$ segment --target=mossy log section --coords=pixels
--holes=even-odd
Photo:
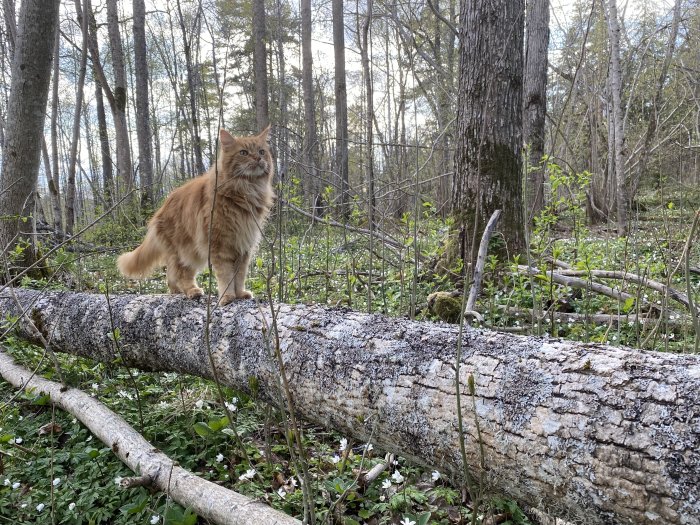
[[[579,524],[700,524],[700,356],[665,354],[468,329],[465,333],[460,368],[466,454],[473,478],[483,478],[486,488],[506,493],[520,501]],[[372,437],[374,444],[456,477],[462,472],[455,396],[455,363],[459,327],[313,306],[276,304],[280,348],[298,416],[363,441]],[[146,370],[165,370],[212,378],[205,340],[206,300],[191,301],[178,296],[113,296],[110,300],[113,322],[119,333],[123,363]],[[221,382],[248,391],[253,383],[259,397],[274,402],[279,401],[279,369],[271,356],[271,307],[244,300],[212,311],[209,327],[210,349]],[[45,293],[16,289],[16,296],[54,349],[108,362],[116,359],[108,303],[105,296],[69,293]],[[18,308],[5,291],[0,298],[0,311],[18,316]],[[33,339],[26,322],[18,322],[22,336]],[[469,395],[469,375],[474,377],[475,396]],[[477,441],[477,420],[482,442]]]
[[[189,507],[200,516],[217,525],[259,525],[263,523],[273,525],[301,525],[301,522],[265,504],[251,499],[191,473],[154,447],[125,421],[93,397],[77,389],[65,389],[60,383],[49,381],[18,365],[4,352],[0,351],[0,375],[17,388],[29,388],[49,395],[53,404],[75,416],[99,439],[113,451],[115,455],[135,473],[146,480],[145,485],[166,493],[184,507]]]

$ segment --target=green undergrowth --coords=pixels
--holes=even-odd
[[[650,191],[638,202],[629,236],[618,238],[609,224],[592,226],[584,219],[587,174],[565,174],[550,166],[550,201],[530,232],[530,256],[506,260],[488,257],[478,309],[483,318],[479,326],[525,334],[560,337],[594,343],[621,344],[661,351],[691,352],[697,340],[688,309],[664,294],[634,283],[593,278],[595,270],[616,270],[652,279],[697,299],[698,272],[686,275],[683,254],[698,197],[687,191]],[[264,239],[250,269],[248,285],[259,299],[292,303],[314,303],[439,322],[427,299],[433,291],[460,292],[464,279],[462,262],[449,257],[455,225],[440,218],[430,203],[423,204],[417,224],[411,215],[378,221],[373,238],[358,230],[369,228],[363,215],[356,209],[346,221],[354,229],[342,229],[321,217],[312,222],[289,209],[275,210],[268,223]],[[286,418],[263,403],[240,392],[224,391],[246,454],[237,448],[214,386],[208,381],[172,374],[152,374],[92,363],[72,356],[58,356],[73,385],[98,397],[174,460],[199,475],[299,517],[303,514],[300,480],[288,450]],[[115,478],[133,475],[73,417],[51,407],[49,401],[31,392],[18,393],[4,382],[0,387],[0,523],[120,524],[143,523],[205,523],[164,496],[141,488],[125,490],[115,487]],[[496,513],[504,524],[529,524],[523,513],[508,497],[485,500],[473,513],[463,502],[461,489],[436,472],[422,469],[400,458],[368,487],[357,483],[358,475],[384,459],[384,453],[364,443],[347,443],[340,434],[307,425],[303,430],[319,523],[348,524],[449,523],[481,523]],[[21,285],[48,290],[60,289],[102,293],[166,293],[163,270],[140,282],[123,279],[115,269],[115,256],[138,245],[145,229],[123,214],[86,232],[79,250],[57,249],[46,262],[49,278],[24,277]],[[591,290],[556,285],[546,272],[556,267],[557,260],[582,273],[582,279],[625,291],[630,297],[619,301]],[[21,362],[50,378],[53,374],[41,351],[8,337],[3,342]],[[690,266],[698,266],[698,249],[691,243]],[[518,271],[518,264],[538,268],[533,276]],[[211,278],[206,270],[198,278],[206,290]]]

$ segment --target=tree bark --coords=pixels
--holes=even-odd
[[[477,244],[487,220],[496,209],[502,209],[501,227],[510,257],[523,252],[526,246],[524,229],[522,197],[522,109],[523,67],[524,0],[496,0],[489,2],[462,1],[457,126],[458,130],[455,157],[453,212],[459,225],[469,234],[462,257],[472,264],[476,256]]]
[[[335,154],[335,168],[337,173],[340,190],[341,214],[345,219],[349,216],[350,197],[349,184],[348,130],[347,86],[346,81],[345,56],[345,31],[343,7],[343,0],[332,0],[334,65],[335,115],[336,149]]]
[[[27,388],[49,395],[52,403],[75,416],[136,474],[146,478],[147,487],[159,490],[167,494],[184,507],[190,508],[202,518],[221,525],[258,525],[262,523],[272,523],[280,525],[300,525],[299,521],[281,512],[193,474],[180,466],[148,442],[125,421],[93,397],[77,389],[64,389],[62,384],[38,377],[30,371],[14,363],[11,357],[0,351],[0,371],[4,379],[18,388]]]
[[[134,70],[136,93],[136,123],[139,152],[139,170],[141,185],[141,199],[142,205],[146,210],[154,205],[153,179],[153,166],[151,142],[151,126],[150,128],[148,69],[145,30],[145,9],[144,0],[133,0],[134,59]]]
[[[59,159],[58,146],[58,127],[59,83],[60,79],[59,60],[53,61],[51,119],[50,124],[52,170],[51,175],[47,175],[49,189],[54,217],[54,228],[59,231],[63,231],[62,208],[61,201]],[[60,48],[60,31],[55,31],[54,56],[58,56]]]
[[[88,46],[88,18],[80,0],[75,0],[75,6],[77,18],[80,22],[82,38],[82,45],[79,65],[78,80],[76,88],[76,97],[68,170],[66,185],[65,212],[66,219],[65,224],[65,232],[70,235],[73,234],[76,217],[75,209],[76,187],[76,172],[78,160],[78,148],[80,140],[80,120],[83,104],[84,84],[87,64]]]
[[[60,1],[25,0],[21,3],[15,51],[12,63],[10,95],[7,107],[7,126],[3,152],[2,170],[0,176],[0,250],[4,251],[16,243],[20,234],[32,244],[32,221],[25,221],[32,213],[34,202],[32,195],[36,187],[40,162],[42,137],[51,72],[56,27]],[[31,264],[32,252],[24,261]]]
[[[267,34],[265,16],[265,4],[264,0],[253,0],[252,27],[252,36],[254,40],[253,54],[254,66],[255,97],[256,119],[257,129],[262,130],[269,124],[268,91],[267,66],[267,52],[266,48]]]
[[[483,481],[484,490],[497,490],[557,516],[590,524],[700,524],[700,357],[637,351],[627,349],[466,329],[462,345],[459,382],[462,398],[465,450],[472,477]],[[371,439],[377,445],[458,478],[463,472],[457,423],[454,367],[459,327],[314,306],[278,304],[276,308],[277,333],[297,414],[311,421],[335,429],[359,441]],[[175,296],[112,296],[109,303],[104,296],[68,293],[44,293],[16,288],[17,298],[54,349],[110,363],[116,358],[110,333],[119,329],[122,363],[146,370],[163,370],[212,377],[205,341],[206,303]],[[221,382],[247,392],[254,383],[258,397],[275,403],[278,399],[279,371],[269,349],[275,338],[269,306],[243,301],[213,310],[209,330],[212,358]],[[20,318],[17,305],[5,292],[0,311]],[[17,325],[19,335],[33,341],[32,331],[20,320]]]
[[[114,88],[110,100],[114,121],[116,140],[116,150],[118,179],[124,184],[124,193],[132,189],[133,185],[132,161],[131,156],[129,135],[126,111],[127,103],[127,86],[123,50],[119,27],[117,0],[107,0],[107,22],[114,77]]]
[[[617,232],[620,237],[626,235],[628,230],[628,199],[625,169],[625,140],[623,124],[622,97],[622,72],[620,60],[620,30],[617,9],[616,0],[608,0],[604,2],[608,28],[610,51],[609,82],[611,101],[611,116],[613,127],[613,147],[611,151],[613,158],[612,166],[614,170],[616,196],[617,226]]]
[[[304,110],[304,146],[303,153],[304,171],[306,175],[305,188],[308,192],[307,196],[313,205],[314,215],[321,215],[323,211],[320,201],[321,185],[318,170],[319,152],[315,110],[315,98],[313,82],[313,61],[311,41],[312,33],[311,0],[301,0],[300,10],[301,18],[302,71],[302,86]]]
[[[546,94],[548,63],[549,25],[549,0],[527,0],[525,68],[524,73],[524,96],[523,135],[524,143],[529,147],[528,162],[528,179],[529,183],[528,200],[528,217],[530,221],[544,208],[544,182],[545,182],[543,161],[545,138],[545,125],[547,98]]]
[[[102,168],[102,183],[105,207],[112,207],[115,189],[113,171],[113,163],[111,155],[105,108],[104,107],[103,90],[107,95],[111,107],[113,103],[113,96],[107,84],[102,85],[105,80],[100,63],[96,21],[92,9],[91,0],[85,0],[85,11],[89,19],[89,44],[95,88],[95,100]]]

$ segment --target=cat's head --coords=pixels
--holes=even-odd
[[[256,135],[244,137],[235,137],[225,130],[221,128],[219,135],[221,151],[219,168],[224,177],[255,179],[272,176],[273,163],[268,142],[270,124],[263,131]]]

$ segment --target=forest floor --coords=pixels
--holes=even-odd
[[[581,196],[575,192],[544,213],[530,234],[530,256],[514,262],[488,257],[479,305],[483,327],[663,351],[696,352],[696,334],[692,319],[700,280],[699,253],[690,235],[700,196],[679,188],[675,192],[649,191],[640,199],[630,236],[620,240],[609,227],[586,225]],[[407,217],[379,222],[379,230],[390,242],[355,231],[366,227],[359,214],[351,219],[355,229],[340,228],[322,219],[312,223],[288,209],[271,217],[261,249],[250,269],[249,286],[260,300],[319,303],[420,319],[438,320],[434,306],[428,308],[428,296],[435,291],[454,292],[459,302],[462,267],[447,262],[449,225],[426,203],[417,223]],[[167,455],[199,475],[299,517],[303,510],[301,492],[285,437],[287,417],[241,392],[224,391],[247,453],[260,476],[252,476],[231,438],[222,401],[211,382],[173,374],[153,374],[90,362],[73,356],[58,356],[71,384],[98,397]],[[113,480],[133,474],[73,416],[53,409],[48,399],[30,392],[17,393],[4,381],[0,385],[0,523],[117,524],[149,523],[190,524],[205,522],[159,493],[153,494],[144,488],[117,490]],[[365,487],[357,483],[358,474],[385,460],[385,454],[366,443],[352,443],[337,433],[309,425],[302,430],[309,457],[318,523],[367,524],[530,523],[524,512],[504,495],[481,502],[476,508],[463,501],[463,492],[438,473],[422,469],[397,456],[377,479]],[[108,293],[166,293],[163,272],[141,282],[123,280],[115,271],[115,256],[135,246],[143,232],[125,215],[90,229],[80,242],[56,251],[47,261],[50,278],[25,278],[21,285],[41,289],[65,289]],[[7,334],[2,343],[18,361],[51,379],[54,374],[42,351]],[[551,271],[563,278],[578,276],[586,285],[556,280]],[[624,279],[600,277],[603,270],[623,273]],[[212,288],[207,271],[199,277],[204,290]],[[605,294],[592,288],[593,283],[610,287]],[[684,295],[692,298],[689,306],[677,298]]]

